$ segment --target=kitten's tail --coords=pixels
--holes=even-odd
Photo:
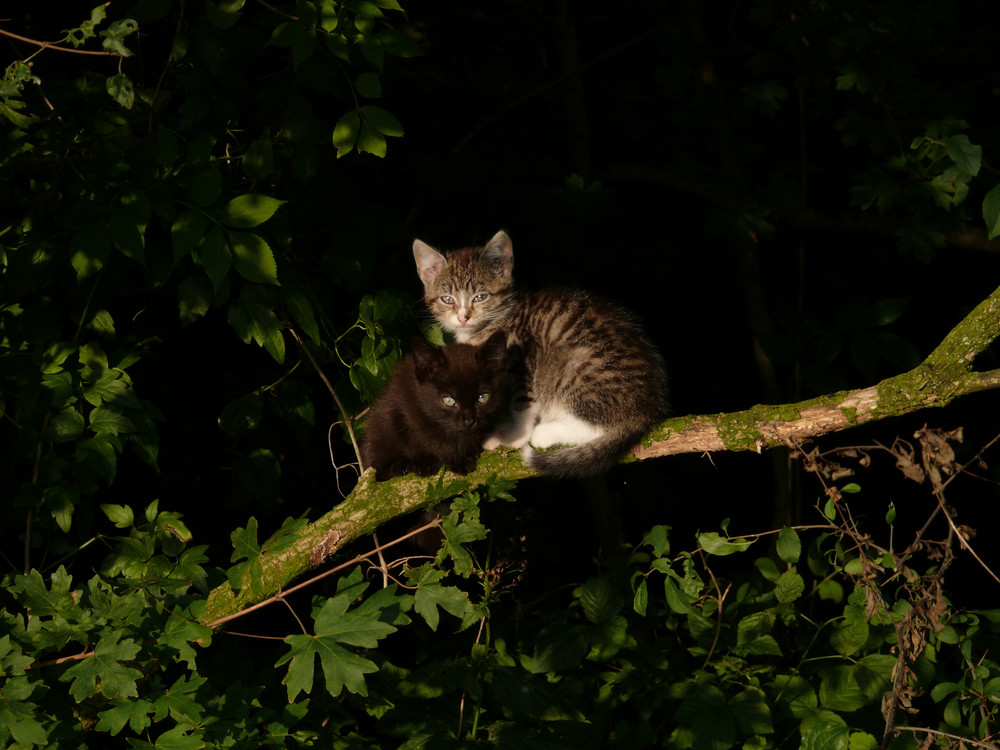
[[[581,479],[602,475],[619,461],[645,435],[647,427],[638,428],[634,425],[620,425],[609,429],[597,438],[574,446],[541,452],[527,444],[522,450],[522,456],[527,464],[541,473],[558,478],[569,479]]]

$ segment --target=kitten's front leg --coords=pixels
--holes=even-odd
[[[535,404],[531,404],[526,408],[519,411],[514,411],[510,421],[505,421],[497,425],[492,434],[484,442],[482,447],[486,450],[492,450],[504,445],[518,449],[529,442],[538,417],[538,410]]]

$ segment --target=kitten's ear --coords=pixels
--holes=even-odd
[[[416,239],[413,244],[413,253],[417,268],[418,274],[425,286],[431,283],[445,266],[446,260],[445,256],[421,240]]]
[[[486,244],[480,256],[480,262],[488,267],[495,268],[498,273],[509,278],[512,272],[513,262],[512,242],[507,234],[501,230]]]
[[[506,336],[505,332],[501,330],[491,335],[487,341],[482,345],[477,353],[477,358],[482,362],[492,363],[496,365],[503,365],[507,360]]]
[[[443,362],[443,354],[439,347],[431,344],[422,338],[414,338],[411,344],[411,350],[414,361],[417,380],[421,382],[435,371]]]

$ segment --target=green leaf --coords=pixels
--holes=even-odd
[[[267,242],[257,234],[241,232],[229,232],[229,244],[233,254],[233,264],[237,272],[247,280],[258,283],[278,285],[277,266],[273,253]]]
[[[76,458],[78,462],[90,465],[106,482],[110,486],[114,479],[116,473],[117,455],[115,448],[106,436],[99,435],[78,442],[76,448]]]
[[[244,343],[248,343],[252,340],[267,350],[278,363],[284,362],[285,348],[282,324],[275,314],[265,305],[256,303],[234,303],[228,309],[228,322]]]
[[[336,124],[332,133],[332,141],[337,150],[337,158],[344,156],[351,152],[355,146],[361,126],[361,122],[360,117],[357,111],[352,111],[343,115]]]
[[[132,82],[126,75],[119,73],[106,79],[106,87],[109,94],[125,109],[131,109],[134,103],[135,98],[135,94]]]
[[[123,664],[134,659],[140,648],[131,638],[119,641],[120,635],[109,632],[102,636],[92,655],[81,660],[66,670],[60,677],[60,681],[72,683],[69,692],[79,702],[94,695],[99,692],[104,698],[128,697],[138,697],[136,681],[142,677],[141,671]]]
[[[633,598],[633,608],[635,612],[641,616],[645,616],[648,604],[648,592],[646,579],[642,578],[636,588]]]
[[[358,135],[356,146],[359,152],[364,153],[369,153],[380,158],[384,158],[387,152],[387,142],[384,136],[369,124],[363,121]]]
[[[194,250],[204,239],[206,230],[207,220],[201,212],[189,209],[181,213],[174,222],[171,228],[171,241],[174,263],[191,254]],[[216,228],[212,228],[217,232],[222,233]]]
[[[113,340],[116,336],[113,318],[107,310],[102,309],[95,312],[87,326],[87,328],[102,336]]]
[[[71,258],[71,264],[76,271],[78,280],[82,280],[102,269],[109,259],[111,251],[111,243],[107,228],[102,220],[87,225],[73,234],[70,240],[69,247]]]
[[[644,544],[649,544],[652,548],[652,552],[655,557],[662,557],[670,552],[670,545],[668,536],[671,527],[664,525],[656,525],[649,531],[644,540]]]
[[[681,700],[680,705],[674,715],[675,721],[692,729],[694,736],[698,737],[699,747],[714,748],[726,748],[733,747],[736,732],[735,719],[722,693],[716,686],[711,684],[686,682],[676,686],[673,692],[679,693]]]
[[[782,603],[789,603],[799,598],[805,590],[805,583],[801,576],[794,570],[788,570],[781,574],[775,589],[775,595],[778,601]]]
[[[132,51],[128,50],[124,43],[125,38],[138,30],[138,25],[136,21],[130,18],[126,18],[112,23],[109,28],[101,32],[102,40],[102,47],[106,50],[115,53],[124,57],[131,57]]]
[[[255,227],[270,219],[281,205],[286,202],[265,195],[257,194],[244,194],[231,199],[220,214],[220,221],[229,226],[237,228],[250,228]]]
[[[368,98],[380,98],[382,94],[381,81],[379,75],[374,72],[367,72],[360,75],[356,78],[354,84],[356,89],[361,96]]]
[[[435,632],[440,620],[439,608],[444,610],[464,620],[474,609],[466,593],[457,588],[441,586],[440,580],[446,575],[445,571],[435,570],[429,564],[419,568],[408,570],[406,575],[412,585],[418,586],[414,598],[414,609]]]
[[[753,540],[748,540],[740,538],[727,539],[721,536],[716,532],[697,533],[698,543],[707,554],[720,556],[724,556],[739,552],[745,551],[753,544]]]
[[[851,732],[849,742],[849,750],[877,750],[880,746],[879,740],[874,736],[866,732]]]
[[[84,415],[72,408],[66,408],[54,414],[48,423],[45,438],[54,442],[69,442],[77,439],[84,434],[85,426]]]
[[[538,676],[529,674],[515,667],[501,666],[493,670],[492,688],[493,696],[506,712],[532,719],[544,721],[582,721],[586,718],[572,704],[561,691],[557,690]]]
[[[72,577],[67,573],[64,567],[60,566],[52,575],[50,580],[51,588],[47,589],[40,573],[34,569],[26,575],[14,577],[14,582],[10,589],[17,596],[18,600],[34,617],[45,617],[55,615],[64,615],[78,607],[77,601],[80,592],[71,592]]]
[[[801,554],[801,542],[796,531],[789,527],[784,527],[779,531],[776,547],[777,554],[782,561],[792,564],[798,562]]]
[[[105,405],[93,409],[90,414],[90,427],[97,434],[114,435],[135,432],[136,428],[134,423],[117,408]]]
[[[251,180],[259,180],[267,178],[274,171],[273,143],[270,129],[265,127],[262,132],[261,136],[256,139],[247,150],[244,156],[242,165],[245,173]]]
[[[680,590],[671,578],[667,577],[664,580],[664,585],[667,604],[670,610],[678,614],[694,614],[697,612],[691,604],[691,600],[685,593]]]
[[[773,732],[773,725],[770,711],[765,694],[761,690],[754,688],[748,688],[732,697],[729,704],[736,721],[738,729],[746,734],[753,735],[769,734]]]
[[[840,653],[848,657],[860,651],[868,640],[870,629],[863,608],[851,605],[845,608],[844,620],[834,627],[830,635],[830,644]]]
[[[982,208],[983,218],[986,225],[989,240],[995,239],[1000,233],[1000,183],[989,191],[984,198]]]
[[[848,747],[850,731],[844,719],[832,711],[828,710],[812,711],[804,717],[800,727],[801,741],[800,750],[844,750]]]
[[[743,87],[744,99],[744,104],[748,111],[758,110],[762,114],[768,117],[772,116],[781,108],[781,102],[789,98],[789,92],[787,88],[774,80],[749,84]],[[841,84],[838,79],[838,86]]]
[[[45,727],[34,717],[40,714],[36,705],[25,700],[31,692],[31,686],[27,684],[27,680],[24,676],[7,681],[0,695],[0,730],[5,730],[7,735],[0,731],[0,738],[12,737],[19,746],[28,747],[35,746],[44,747],[48,745]]]
[[[288,673],[283,681],[288,690],[289,702],[294,701],[299,692],[311,693],[315,658],[318,654],[325,677],[327,690],[333,696],[338,696],[345,686],[349,692],[366,696],[367,692],[364,675],[377,671],[376,664],[345,649],[342,644],[374,649],[380,640],[397,629],[393,626],[380,620],[378,611],[348,611],[351,597],[342,594],[326,601],[315,619],[315,635],[292,635],[284,640],[291,648],[274,666],[289,663]]]
[[[231,562],[244,561],[233,566],[226,571],[227,579],[234,591],[240,591],[247,587],[256,597],[263,593],[263,567],[265,563],[261,548],[257,540],[258,523],[253,516],[248,521],[245,529],[239,528],[231,533],[230,537],[234,547],[234,551],[231,556]]]
[[[141,733],[152,724],[150,715],[153,711],[153,704],[143,699],[132,700],[123,698],[117,698],[111,701],[112,708],[98,714],[99,718],[97,726],[98,731],[107,732],[113,736],[117,734],[128,724],[134,733]]]
[[[298,290],[285,286],[282,290],[281,298],[292,319],[312,341],[318,344],[322,343],[321,336],[312,305],[304,293]]]
[[[204,268],[212,284],[213,291],[217,292],[229,273],[233,263],[233,257],[221,228],[215,225],[204,236],[200,245],[194,252],[194,260]]]
[[[158,644],[173,649],[177,651],[177,658],[188,663],[189,669],[195,670],[196,651],[192,646],[206,647],[210,645],[213,634],[212,629],[201,624],[196,617],[182,616],[176,612],[171,615],[158,639]]]
[[[896,659],[888,654],[874,654],[863,658],[853,664],[821,668],[822,680],[819,693],[820,702],[825,708],[835,711],[855,711],[869,704],[877,706],[882,694],[890,687],[892,671],[896,663]]]
[[[363,121],[376,132],[383,135],[395,137],[400,137],[404,135],[404,131],[400,123],[396,117],[386,110],[375,105],[365,105],[359,108],[360,114]]]
[[[770,633],[776,620],[775,611],[772,609],[751,613],[742,618],[737,625],[737,645],[744,645]]]
[[[826,517],[831,521],[836,519],[837,513],[835,503],[832,498],[827,500],[824,506],[823,512]]]
[[[591,623],[598,624],[607,623],[617,616],[622,607],[622,600],[608,580],[603,578],[591,578],[582,586],[578,587],[574,593],[579,599],[585,616]]]
[[[134,514],[130,506],[117,505],[113,504],[101,504],[101,509],[113,524],[118,528],[126,529],[132,527],[134,523]]]
[[[971,143],[967,135],[962,134],[946,138],[946,152],[959,168],[973,177],[977,175],[982,163],[982,147]]]
[[[212,290],[204,277],[189,276],[181,281],[178,287],[178,312],[181,323],[185,325],[193,322],[205,316],[211,305]]]

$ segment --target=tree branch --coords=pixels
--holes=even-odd
[[[735,413],[678,417],[662,422],[634,452],[631,461],[690,452],[763,450],[877,420],[946,405],[960,396],[1000,387],[1000,369],[981,373],[971,370],[972,361],[1000,334],[1000,287],[961,321],[918,367],[869,387],[840,392],[789,405],[760,405]],[[252,586],[235,593],[226,582],[211,592],[201,622],[212,624],[284,589],[289,582],[320,564],[351,541],[373,532],[386,521],[440,501],[443,492],[429,493],[430,484],[455,482],[455,493],[487,482],[494,474],[515,480],[537,475],[521,459],[517,451],[499,450],[482,454],[476,469],[465,478],[447,472],[437,480],[408,476],[375,483],[371,470],[365,473],[345,501],[303,530],[293,545],[270,557],[261,581]]]
[[[19,35],[0,28],[0,35],[6,36],[10,38],[37,46],[44,49],[82,55],[120,57],[120,53],[103,51],[85,50],[61,46],[57,43],[40,41]]]

